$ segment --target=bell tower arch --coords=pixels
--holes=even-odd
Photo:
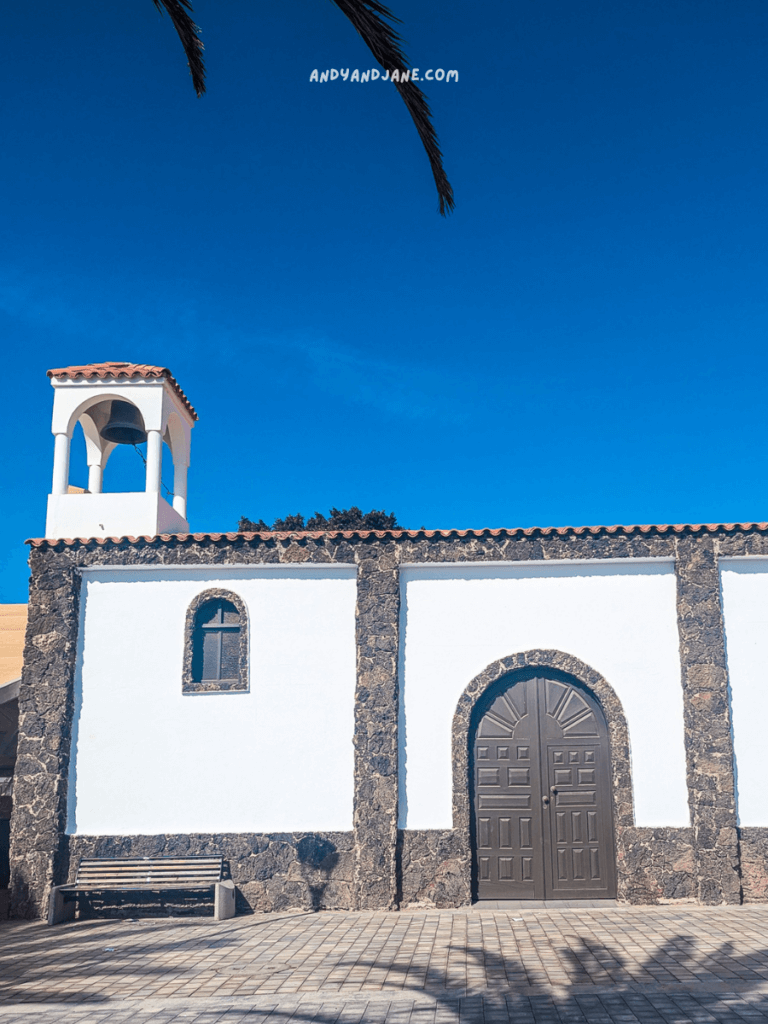
[[[54,392],[52,432],[55,440],[52,490],[48,498],[46,538],[134,536],[156,536],[162,533],[188,533],[187,508],[187,471],[190,460],[191,431],[198,417],[189,400],[167,368],[126,362],[109,362],[48,370]],[[102,492],[103,473],[110,455],[120,443],[132,445],[146,442],[146,484],[144,492]],[[86,493],[72,493],[69,484],[69,458],[72,436],[79,421],[85,438],[89,485]],[[173,497],[171,505],[161,494],[162,443],[168,444],[173,460]]]

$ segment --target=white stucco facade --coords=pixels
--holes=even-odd
[[[629,727],[636,822],[640,826],[687,826],[689,822],[675,577],[672,561],[600,561],[571,564],[442,565],[405,567],[402,571],[401,650],[402,698],[400,776],[400,827],[413,829],[452,828],[451,724],[458,700],[468,683],[492,662],[517,652],[534,649],[555,649],[575,656],[599,672],[612,686],[622,703]]]
[[[93,835],[348,830],[352,828],[356,570],[353,566],[295,566],[85,570],[75,694],[75,715],[68,812],[68,832]],[[208,588],[224,588],[239,595],[247,607],[250,630],[250,690],[246,693],[181,694],[185,615],[192,598]]]
[[[331,831],[352,829],[356,571],[353,566],[304,565],[295,567],[273,566],[86,569],[84,574],[68,828],[71,833],[96,835],[230,832]],[[490,663],[516,652],[539,648],[560,650],[588,664],[603,676],[619,696],[628,722],[636,825],[685,827],[689,824],[674,566],[670,560],[409,566],[401,570],[400,828],[452,828],[451,724],[457,703],[467,684]],[[246,693],[182,694],[184,627],[187,609],[195,595],[212,588],[231,590],[244,601],[249,618],[250,690]],[[737,586],[762,587],[763,636],[768,636],[768,563],[761,563],[757,573],[733,572]],[[730,622],[743,625],[748,647],[761,631],[741,613],[733,619],[736,596],[726,598],[730,664],[732,658]],[[738,680],[756,672],[760,655],[737,672]],[[752,703],[743,714],[755,717]]]
[[[720,560],[723,611],[725,624],[727,661],[730,685],[735,759],[738,817],[741,826],[768,826],[768,792],[765,781],[765,736],[763,725],[768,718],[768,558],[734,558]]]

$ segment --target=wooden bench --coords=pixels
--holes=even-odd
[[[210,856],[191,856],[186,857],[134,858],[81,858],[74,883],[54,887],[50,895],[48,919],[49,926],[73,918],[78,897],[94,893],[187,891],[214,892],[214,918],[222,921],[235,915],[235,887],[232,881],[223,879],[224,869],[224,857]]]

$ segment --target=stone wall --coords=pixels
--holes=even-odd
[[[699,900],[705,904],[740,903],[740,891],[734,763],[724,632],[716,542],[711,536],[681,538],[678,542],[676,569],[678,580],[678,624],[680,640],[689,799],[694,837],[693,845],[696,862],[696,881]]]
[[[67,880],[73,882],[80,857],[142,857],[222,855],[231,878],[237,885],[237,908],[239,912],[270,912],[294,909],[309,911],[355,908],[356,902],[354,885],[355,850],[353,832],[289,834],[260,835],[256,834],[111,837],[70,836]],[[203,902],[197,897],[181,901],[177,894],[151,903],[142,898],[141,913],[210,913],[213,901]],[[132,907],[130,899],[89,900],[90,909],[101,914],[128,916]]]
[[[692,829],[619,827],[617,831],[617,860],[620,899],[631,903],[650,904],[697,901],[697,890]],[[438,908],[455,907],[471,903],[469,847],[458,830],[406,830],[399,833],[399,862],[401,870],[400,906],[404,909],[411,905],[433,906]],[[763,870],[763,900],[768,900],[768,877],[765,870],[765,858],[768,851],[768,829],[766,841],[755,862],[762,856]]]
[[[76,562],[68,552],[47,551],[31,561],[33,566],[22,678],[19,699],[19,734],[14,781],[14,802],[11,823],[11,893],[10,916],[36,918],[44,916],[49,888],[63,879],[68,865],[68,842],[66,834],[66,799],[73,711],[73,688],[77,650],[80,581]]]
[[[743,903],[768,903],[768,828],[743,827],[738,829],[742,894]]]
[[[357,643],[357,683],[355,707],[355,788],[354,825],[356,844],[355,882],[359,909],[393,909],[396,905],[396,849],[398,806],[398,665],[400,598],[397,551],[391,543],[359,544],[355,549],[359,556],[356,639]]]
[[[652,904],[682,902],[697,902],[698,892],[692,828],[646,828],[626,827],[617,831],[617,863],[620,882],[620,893],[627,902],[639,904]]]
[[[736,828],[733,762],[717,563],[718,555],[768,554],[768,527],[650,527],[547,531],[396,532],[299,535],[226,534],[78,542],[34,542],[30,559],[32,575],[20,713],[20,729],[11,848],[14,917],[37,917],[44,913],[49,888],[66,880],[74,856],[98,848],[167,849],[189,842],[201,850],[220,837],[156,837],[114,840],[69,839],[64,834],[78,628],[79,569],[85,566],[346,563],[358,566],[355,748],[356,770],[353,836],[228,836],[226,854],[242,882],[244,903],[256,910],[312,905],[312,893],[325,884],[321,899],[335,905],[385,909],[427,899],[439,906],[466,903],[471,881],[466,843],[452,831],[397,834],[397,745],[399,617],[399,564],[415,563],[655,557],[675,559],[678,576],[678,610],[692,829],[635,829],[627,822],[617,821],[619,884],[623,897],[634,902],[682,899],[712,904],[740,902],[743,874],[746,899],[768,898],[759,871],[765,843],[746,829],[740,841]],[[311,843],[318,843],[314,861],[301,860]]]
[[[465,838],[459,830],[401,830],[398,835],[398,852],[399,880],[398,901],[402,910],[417,904],[442,908],[463,906],[471,902],[470,874],[471,870],[468,845]]]

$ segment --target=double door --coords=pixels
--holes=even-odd
[[[500,692],[486,706],[478,722],[473,745],[474,801],[473,841],[478,899],[615,898],[615,867],[608,735],[604,716],[595,698],[574,685],[555,679],[540,677],[519,680]]]

